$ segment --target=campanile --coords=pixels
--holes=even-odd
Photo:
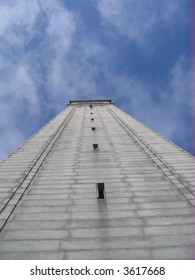
[[[114,105],[111,100],[71,100],[66,109],[48,123],[0,163],[0,259],[193,259],[193,248],[195,241],[195,200],[194,157],[127,114]]]

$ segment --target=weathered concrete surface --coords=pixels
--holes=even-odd
[[[124,113],[113,105],[96,105],[91,109],[87,104],[70,106],[0,164],[0,197],[2,229],[0,233],[0,259],[192,259],[195,242],[194,194],[193,157],[181,149]],[[74,107],[76,109],[53,143],[37,167],[29,171],[33,163],[66,120]],[[105,182],[106,198],[97,200],[96,183]],[[16,189],[19,183],[24,177],[25,172],[33,172],[32,180]],[[94,151],[92,145],[97,142],[99,146],[99,151]],[[95,131],[91,130],[91,126],[96,127]]]

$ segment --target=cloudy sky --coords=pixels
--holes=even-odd
[[[190,151],[190,118],[189,59],[190,45],[189,41],[190,23],[189,0],[25,0],[0,0],[0,159],[2,159],[49,120],[64,108],[70,99],[80,99],[111,98],[117,106],[154,129],[181,147]]]

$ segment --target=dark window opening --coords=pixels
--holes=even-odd
[[[96,198],[100,199],[104,199],[105,195],[105,190],[104,183],[97,183],[97,191],[98,197]]]
[[[93,144],[93,148],[94,150],[98,150],[98,144]]]

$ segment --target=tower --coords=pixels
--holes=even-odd
[[[70,102],[69,106],[0,163],[0,259],[193,259],[193,245],[195,240],[194,213],[195,201],[194,194],[193,157],[189,154],[122,111],[113,104],[111,100],[88,100],[82,101],[76,100]]]

